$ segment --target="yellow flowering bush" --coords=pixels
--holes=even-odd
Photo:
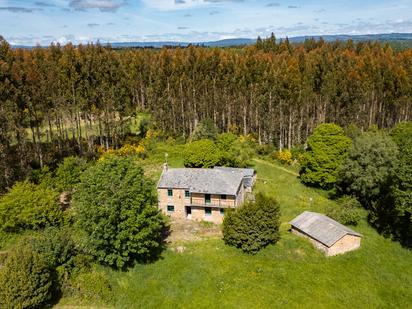
[[[239,140],[243,143],[247,142],[254,143],[256,142],[256,138],[251,134],[246,134],[248,135],[241,135],[239,138]]]
[[[292,153],[290,150],[284,149],[286,150],[281,150],[276,153],[276,158],[283,164],[291,165],[292,163]]]
[[[114,149],[110,148],[106,151],[101,147],[98,148],[98,152],[101,153],[101,157],[100,157],[99,161],[104,161],[105,157],[113,155],[118,156],[124,156],[122,157],[138,155],[144,157],[146,153],[146,150],[144,146],[140,144],[138,145],[125,144],[125,145],[118,149]]]
[[[149,139],[156,139],[162,136],[163,136],[163,134],[161,130],[157,130],[149,129],[146,134],[146,138]]]

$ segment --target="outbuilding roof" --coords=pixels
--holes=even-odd
[[[322,214],[317,213],[313,212],[305,211],[297,217],[290,222],[292,226],[298,229],[312,238],[322,243],[328,247],[330,247],[336,243],[339,240],[346,235],[352,235],[362,237],[362,235],[345,226],[334,220]]]
[[[214,169],[188,168],[171,168],[163,171],[158,184],[158,188],[175,188],[186,189],[192,192],[196,193],[215,194],[236,195],[244,177],[244,172],[240,169],[222,169],[218,168]]]

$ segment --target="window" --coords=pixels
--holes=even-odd
[[[205,215],[207,216],[211,216],[212,214],[212,209],[210,207],[206,207],[205,210]]]
[[[174,206],[170,205],[168,205],[167,208],[167,212],[169,213],[173,213],[174,211]]]
[[[211,204],[211,195],[209,194],[205,194],[205,204]]]
[[[225,209],[221,208],[220,211],[220,213],[223,217],[225,213]]]
[[[171,197],[173,196],[173,190],[172,189],[168,189],[168,196]]]
[[[185,197],[188,198],[190,197],[190,192],[189,191],[185,191]]]
[[[225,195],[221,195],[221,199],[223,200],[226,200],[227,198],[227,196]]]

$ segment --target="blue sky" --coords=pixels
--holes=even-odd
[[[37,43],[47,45],[54,41],[64,44],[70,41],[74,43],[83,43],[100,40],[102,42],[150,41],[189,41],[196,42],[238,37],[254,38],[259,35],[268,36],[272,31],[279,37],[305,35],[340,34],[360,34],[402,32],[412,32],[412,0],[385,1],[379,0],[355,0],[337,1],[315,0],[304,1],[300,0],[291,1],[275,0],[0,0],[0,34],[13,44],[33,45]]]

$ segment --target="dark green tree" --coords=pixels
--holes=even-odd
[[[300,177],[303,183],[313,186],[318,186],[325,189],[331,189],[335,183],[338,170],[343,162],[351,145],[351,140],[344,133],[343,129],[339,126],[335,124],[320,124],[314,131],[308,140],[308,148],[304,156],[300,173]]]
[[[253,254],[270,244],[276,243],[279,239],[280,213],[279,206],[276,200],[261,193],[257,193],[255,202],[249,201],[235,210],[228,210],[225,215],[222,228],[223,234],[223,239],[226,244],[238,248],[247,253]]]
[[[398,150],[396,145],[389,136],[381,132],[378,131],[374,132],[368,132],[355,139],[353,146],[350,150],[346,159],[339,171],[337,185],[341,193],[356,196],[363,205],[367,206],[371,206],[373,202],[385,196],[389,191],[391,176],[394,168],[397,164],[397,160]]]
[[[0,308],[39,308],[45,305],[51,299],[52,295],[51,289],[52,283],[52,276],[47,261],[44,256],[32,250],[30,246],[18,246],[12,249],[4,263],[0,268]]]
[[[79,226],[87,234],[87,241],[91,253],[98,262],[117,268],[124,268],[136,261],[141,262],[150,261],[157,258],[163,249],[163,239],[167,226],[166,218],[159,212],[156,206],[157,202],[153,183],[147,179],[141,167],[136,164],[132,158],[122,158],[110,156],[86,170],[81,177],[81,183],[77,186],[73,196],[73,202]]]
[[[412,122],[398,124],[392,131],[391,136],[399,147],[398,163],[393,174],[393,182],[390,195],[390,200],[393,204],[392,217],[396,219],[392,223],[392,233],[396,239],[400,239],[401,243],[409,247],[412,247]]]

